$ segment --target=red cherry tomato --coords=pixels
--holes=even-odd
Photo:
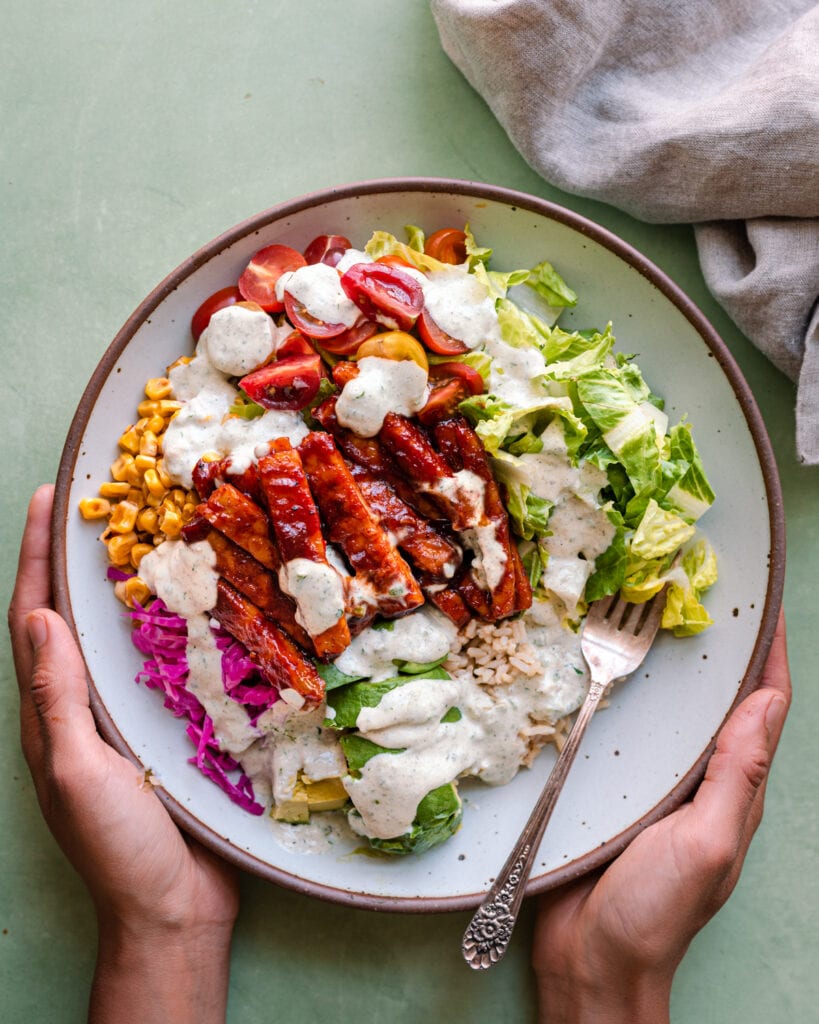
[[[446,381],[455,379],[462,382],[472,396],[484,393],[485,388],[484,382],[480,373],[472,367],[460,362],[448,362],[430,365],[429,374],[431,379],[437,381]]]
[[[321,348],[334,355],[350,355],[356,352],[362,343],[380,330],[380,326],[373,321],[362,318],[359,322],[339,335],[321,341]]]
[[[245,299],[258,303],[267,312],[281,312],[285,306],[276,297],[276,284],[284,272],[294,271],[306,265],[304,257],[294,249],[283,245],[273,244],[258,251],[253,257],[239,279],[238,288]]]
[[[207,326],[213,314],[220,309],[225,308],[234,304],[242,299],[242,295],[237,287],[229,286],[214,293],[203,302],[193,315],[191,322],[191,331],[194,341],[197,341]]]
[[[306,407],[318,393],[322,375],[321,358],[315,353],[311,355],[294,355],[274,362],[254,371],[240,380],[239,384],[251,400],[268,409],[290,409],[297,410]]]
[[[372,262],[352,265],[341,277],[341,285],[348,297],[359,306],[365,316],[405,331],[412,327],[423,307],[423,291],[418,281],[397,267]]]
[[[440,328],[425,308],[419,316],[417,323],[417,330],[427,348],[434,353],[444,355],[460,355],[469,351],[469,347],[462,341],[454,338]]]
[[[383,265],[404,268],[417,269],[412,263],[402,257],[395,255],[384,255],[376,259],[375,262]]]
[[[466,236],[464,231],[452,228],[444,228],[435,232],[426,239],[424,250],[426,254],[442,262],[450,264],[462,264],[467,259],[466,246]]]
[[[312,316],[303,304],[290,293],[285,290],[284,295],[284,307],[289,322],[302,334],[320,341],[324,344],[325,339],[336,337],[346,331],[347,327],[342,323],[327,323]]]
[[[346,251],[352,248],[352,244],[345,236],[335,235],[320,235],[313,240],[304,251],[304,258],[308,264],[316,264],[320,262],[335,267]]]
[[[277,360],[287,357],[300,355],[301,356],[307,356],[315,354],[315,350],[308,340],[301,334],[297,331],[293,331],[278,347],[276,351],[276,356]]]
[[[450,380],[433,388],[426,403],[417,414],[418,419],[424,424],[428,426],[452,415],[456,410],[459,403],[468,397],[470,393],[464,381],[457,379]]]

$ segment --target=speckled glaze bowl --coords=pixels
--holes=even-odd
[[[275,241],[301,249],[318,233],[341,233],[361,247],[376,227],[401,235],[410,222],[427,230],[469,223],[480,244],[493,247],[493,268],[510,269],[550,260],[581,297],[560,323],[580,328],[613,322],[619,350],[636,353],[647,382],[664,398],[671,421],[689,417],[718,500],[699,525],[718,553],[721,578],[705,599],[716,625],[698,637],[679,640],[662,635],[639,673],[615,689],[608,709],[595,717],[542,844],[528,892],[540,892],[597,867],[620,852],[641,829],[670,812],[691,794],[701,777],[716,733],[734,705],[757,686],[781,602],[784,567],[784,529],[780,490],[771,446],[749,388],[723,342],[689,299],[655,266],[619,238],[576,214],[535,197],[484,184],[451,180],[408,178],[345,185],[289,201],[237,225],[191,256],[148,295],[109,346],[83,395],[67,439],[59,471],[53,525],[53,578],[57,607],[76,631],[88,669],[93,708],[101,733],[117,750],[154,773],[160,784],[157,793],[180,826],[231,862],[287,887],[339,903],[380,910],[420,912],[467,909],[479,904],[522,826],[555,759],[549,748],[508,786],[496,789],[472,781],[461,785],[465,807],[463,827],[449,842],[419,857],[387,859],[361,855],[352,840],[316,854],[293,854],[277,842],[271,822],[242,811],[187,761],[192,751],[182,723],[163,709],[159,695],[133,683],[141,662],[129,639],[130,626],[106,579],[106,553],[95,528],[76,511],[80,498],[96,493],[117,453],[117,440],[142,396],[143,383],[190,349],[189,318],[204,297],[235,280],[254,251]]]

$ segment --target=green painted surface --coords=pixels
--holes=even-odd
[[[2,408],[3,454],[0,578],[7,605],[27,497],[39,482],[53,479],[65,433],[85,383],[111,338],[143,296],[187,255],[227,227],[286,198],[337,183],[384,176],[431,174],[498,183],[561,202],[619,233],[657,263],[693,298],[724,336],[756,394],[779,460],[788,526],[789,564],[785,596],[796,699],[769,789],[766,816],[733,899],[696,940],[679,971],[672,998],[675,1023],[812,1021],[819,998],[815,961],[819,958],[815,738],[819,732],[813,652],[819,571],[819,470],[797,466],[793,454],[793,387],[750,346],[710,297],[702,281],[690,228],[643,225],[609,207],[558,192],[539,179],[518,156],[487,109],[442,54],[427,4],[402,0],[302,0],[298,3],[216,0],[115,5],[89,0],[68,4],[34,0],[7,12],[0,49],[2,236]],[[235,943],[228,1019],[232,1022],[347,1020],[522,1022],[534,1019],[533,989],[527,963],[532,908],[527,909],[512,952],[489,976],[475,976],[462,965],[457,951],[467,915],[410,917],[353,912],[302,897],[247,877]],[[94,954],[94,922],[83,890],[43,826],[17,740],[17,704],[8,642],[3,638],[0,727],[0,987],[3,1021],[83,1021]]]

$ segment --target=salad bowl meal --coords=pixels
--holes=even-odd
[[[140,765],[179,824],[229,860],[297,890],[362,907],[418,911],[474,907],[485,894],[528,814],[589,686],[579,641],[590,602],[614,593],[639,604],[664,591],[663,632],[640,672],[593,722],[537,858],[529,889],[542,890],[610,859],[642,827],[676,807],[698,782],[713,738],[733,704],[757,684],[781,597],[783,554],[781,503],[770,447],[750,393],[724,345],[690,302],[652,264],[603,229],[542,200],[482,184],[407,178],[342,187],[292,201],[241,224],[196,253],[145,299],[106,352],[80,403],[61,462],[54,516],[54,586],[58,607],[76,631],[88,669],[94,711],[105,739]]]

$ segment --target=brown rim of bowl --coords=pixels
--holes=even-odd
[[[179,284],[211,258],[240,239],[303,210],[333,200],[385,193],[407,192],[452,194],[488,200],[543,215],[583,234],[614,253],[651,282],[690,322],[713,354],[733,388],[753,438],[767,493],[771,541],[768,584],[761,624],[749,663],[731,710],[758,685],[773,638],[782,598],[785,563],[785,534],[781,490],[774,454],[759,410],[750,389],[730,351],[699,309],[664,272],[622,239],[580,215],[548,201],[503,187],[453,179],[415,177],[373,180],[330,188],[295,198],[248,219],[209,242],[174,270],[147,296],[122,327],[106,351],[85,389],[70,427],[58,470],[52,524],[52,582],[56,610],[66,619],[77,637],[68,585],[65,537],[69,492],[81,440],[92,409],[113,366],[139,326]],[[242,868],[294,891],[344,905],[383,912],[428,913],[471,910],[482,901],[484,892],[448,897],[394,897],[359,894],[306,880],[269,865],[218,836],[160,787],[156,792],[176,822],[202,844]],[[678,784],[638,821],[591,852],[529,882],[527,895],[546,891],[604,865],[622,851],[644,828],[660,819],[685,801],[699,784],[714,745],[713,740]],[[141,767],[139,759],[126,743],[101,700],[89,672],[91,706],[102,736],[119,752]]]

